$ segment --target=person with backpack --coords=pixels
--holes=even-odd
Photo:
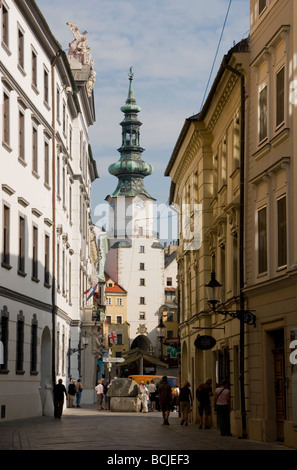
[[[204,429],[210,429],[208,421],[208,417],[211,416],[211,397],[213,396],[212,389],[212,378],[207,378],[205,382],[199,385],[196,390],[196,397],[199,403],[198,408],[200,419],[200,424],[199,429],[203,429],[203,415],[204,417]]]

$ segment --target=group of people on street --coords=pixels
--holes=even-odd
[[[222,436],[231,436],[230,425],[230,413],[231,409],[230,394],[230,381],[224,380],[221,386],[216,388],[214,396],[215,411],[217,414],[220,431]],[[202,429],[204,423],[204,429],[210,429],[209,422],[211,414],[211,400],[213,396],[212,385],[212,378],[207,378],[205,382],[199,385],[196,390],[196,398],[198,401],[198,409],[200,420],[199,428]],[[178,396],[176,396],[176,403],[178,403],[179,411],[181,418],[181,425],[188,426],[189,418],[193,404],[193,398],[189,382],[186,380],[181,388]],[[158,392],[160,408],[162,412],[164,425],[169,425],[169,417],[173,401],[173,393],[165,375],[161,384],[158,388]]]
[[[158,398],[158,388],[154,380],[149,381],[145,385],[144,381],[141,381],[139,387],[139,393],[138,395],[140,399],[141,403],[141,409],[140,411],[144,413],[158,411],[159,407]]]
[[[76,399],[76,407],[80,408],[81,397],[83,388],[82,386],[81,379],[77,379],[77,384],[74,379],[71,379],[68,388],[68,393],[65,386],[63,384],[62,379],[59,379],[57,384],[55,384],[53,389],[54,409],[54,417],[59,419],[62,415],[64,403],[64,396],[68,402],[68,407],[70,408],[74,407],[74,399]]]
[[[220,430],[222,436],[231,436],[230,415],[231,408],[230,391],[230,382],[227,380],[223,380],[222,385],[216,388],[214,397],[215,411],[217,414],[218,422]],[[205,382],[198,387],[196,391],[196,397],[199,402],[198,411],[199,409],[200,423],[199,429],[202,429],[203,425],[203,416],[204,418],[204,429],[210,429],[208,421],[211,415],[211,397],[213,396],[212,387],[212,378],[207,378]]]
[[[142,381],[139,386],[139,397],[141,401],[141,412],[146,413],[149,411],[161,411],[163,418],[163,425],[169,425],[169,416],[171,411],[178,408],[181,418],[181,425],[188,426],[189,418],[193,404],[193,398],[189,382],[186,380],[180,390],[176,386],[173,392],[166,376],[163,376],[161,383],[157,384],[152,380],[146,384]],[[53,390],[54,402],[54,414],[55,418],[61,418],[64,404],[64,396],[68,401],[68,407],[75,407],[74,401],[76,398],[76,407],[80,407],[81,396],[83,388],[82,387],[81,379],[71,380],[68,387],[68,393],[60,378],[59,379]],[[230,413],[231,409],[230,396],[230,382],[227,380],[223,380],[222,385],[216,388],[214,396],[215,411],[217,415],[220,431],[222,436],[231,436],[230,425]],[[211,400],[213,396],[212,385],[212,378],[207,378],[205,382],[199,385],[196,390],[196,398],[198,402],[198,409],[200,420],[199,428],[210,429],[209,422],[212,413],[211,408]],[[97,395],[97,402],[98,410],[109,409],[109,398],[106,394],[109,386],[109,381],[105,385],[101,378],[95,387]]]

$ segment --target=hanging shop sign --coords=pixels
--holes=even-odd
[[[194,343],[196,348],[202,350],[208,350],[213,348],[216,344],[216,340],[212,336],[204,335],[198,335]]]

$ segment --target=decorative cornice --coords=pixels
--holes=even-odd
[[[52,312],[52,306],[53,305],[42,302],[31,297],[26,296],[18,292],[10,290],[4,287],[0,286],[0,296],[19,302],[21,304],[29,305],[29,306],[48,312]]]

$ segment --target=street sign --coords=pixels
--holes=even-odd
[[[116,358],[118,357],[104,357],[103,360],[103,362],[122,362],[126,359],[120,357]]]
[[[194,343],[197,349],[206,350],[212,349],[215,346],[216,342],[215,338],[206,335],[200,336],[199,334],[194,342]]]

